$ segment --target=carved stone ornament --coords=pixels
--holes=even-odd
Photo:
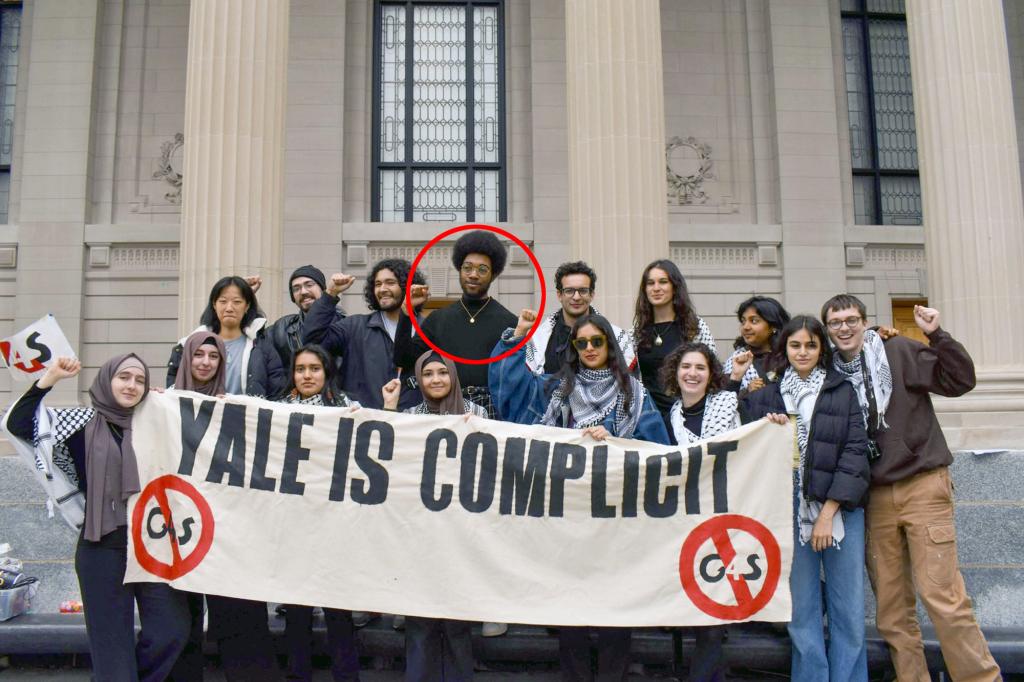
[[[681,138],[677,136],[671,138],[666,146],[666,166],[668,189],[667,195],[670,203],[681,205],[703,204],[707,202],[708,197],[702,186],[706,180],[715,179],[712,168],[711,146],[699,142],[693,137]]]
[[[180,168],[182,164],[182,151],[184,139],[183,133],[177,133],[173,139],[165,141],[161,146],[161,155],[158,161],[158,169],[153,174],[153,179],[162,179],[174,188],[164,195],[166,200],[173,204],[180,204],[182,187],[182,173],[175,168]]]

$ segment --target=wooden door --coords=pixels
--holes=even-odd
[[[892,301],[892,312],[893,326],[900,331],[901,335],[920,341],[928,345],[928,339],[917,325],[914,320],[913,310],[915,305],[927,305],[927,299],[912,299],[910,300],[896,300]]]

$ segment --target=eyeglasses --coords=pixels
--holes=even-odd
[[[580,297],[588,297],[593,291],[593,289],[589,287],[566,287],[558,290],[559,292],[566,296],[571,298],[578,294]]]
[[[827,325],[830,330],[837,331],[841,329],[844,324],[850,329],[854,329],[859,325],[862,320],[862,318],[858,316],[852,316],[845,319],[834,319],[829,321]]]
[[[481,265],[475,266],[471,264],[463,264],[460,269],[463,274],[469,275],[475,272],[482,277],[486,277],[491,272],[491,268],[486,265]]]
[[[297,284],[291,286],[291,292],[294,294],[306,290],[312,290],[319,286],[315,281],[308,282]]]
[[[588,345],[592,345],[594,349],[600,349],[606,344],[606,335],[595,335],[590,337],[579,337],[573,340],[572,343],[573,347],[578,351],[583,351],[587,349]]]

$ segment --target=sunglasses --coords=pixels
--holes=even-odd
[[[606,344],[606,337],[603,335],[595,335],[590,337],[580,337],[573,340],[572,343],[573,347],[578,351],[583,351],[587,349],[588,345],[592,345],[594,349],[600,349]]]

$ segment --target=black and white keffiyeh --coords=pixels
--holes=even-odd
[[[319,393],[313,395],[307,398],[300,397],[297,392],[287,396],[283,401],[289,404],[295,404],[313,406],[340,407],[361,407],[360,403],[349,398],[343,393],[338,396],[329,403],[325,401],[323,395]]]
[[[862,362],[866,364],[871,383],[871,388],[874,393],[877,413],[876,429],[887,427],[884,417],[893,389],[893,379],[881,337],[875,330],[867,330],[864,335],[863,351],[850,362],[844,361],[840,353],[834,353],[834,367],[854,386],[866,425],[870,426],[870,405],[864,380],[863,366]]]
[[[785,372],[780,383],[780,390],[788,412],[797,416],[797,436],[799,451],[798,483],[801,493],[798,520],[800,527],[800,542],[805,545],[810,539],[814,526],[823,506],[821,502],[807,499],[802,493],[803,487],[803,473],[805,466],[808,440],[815,403],[824,383],[826,372],[820,367],[815,367],[806,379],[801,379],[795,369],[788,367]],[[841,513],[833,516],[832,531],[836,549],[846,535]]]
[[[683,445],[712,437],[727,432],[740,426],[737,394],[731,391],[719,391],[706,396],[705,405],[700,434],[695,434],[685,427],[682,400],[678,400],[673,404],[670,414],[670,420],[677,443]]]
[[[563,310],[559,309],[542,320],[537,329],[525,348],[526,362],[531,371],[537,375],[543,374],[546,359],[545,353],[556,325],[561,322]],[[617,345],[622,353],[623,359],[627,367],[631,367],[635,359],[635,350],[632,331],[624,330],[611,324]],[[591,314],[600,314],[595,307],[590,307]],[[503,335],[504,340],[511,340],[513,336],[506,331],[507,337]]]
[[[566,408],[572,419],[572,428],[585,428],[601,424],[614,410],[615,437],[631,438],[641,417],[645,392],[641,382],[629,375],[632,395],[628,414],[626,413],[625,396],[619,389],[615,376],[610,369],[594,370],[581,367],[576,375],[573,390],[566,396],[564,379],[553,392],[541,424],[568,426]]]
[[[71,480],[78,484],[78,476],[67,443],[73,434],[84,428],[89,421],[94,417],[96,411],[91,408],[78,407],[74,408],[60,408],[53,410],[55,417],[53,428],[53,442],[52,459],[54,464]],[[39,435],[37,426],[35,446],[39,445]]]
[[[477,417],[488,418],[487,410],[482,406],[474,402],[464,398],[463,400],[464,406],[464,410],[463,414],[472,414]],[[436,416],[440,413],[430,411],[428,404],[424,402],[411,408],[405,410],[406,413],[422,415],[432,415]]]

